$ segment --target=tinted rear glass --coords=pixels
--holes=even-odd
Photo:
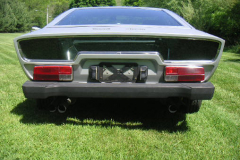
[[[161,10],[149,10],[143,9],[113,8],[97,8],[95,9],[79,9],[74,11],[68,15],[57,24],[58,25],[86,25],[107,24],[117,24],[122,25],[120,24],[140,25],[153,25],[174,26],[181,26],[181,24],[167,13]]]
[[[24,58],[33,59],[56,60],[74,60],[78,54],[82,51],[132,51],[159,52],[162,56],[164,60],[213,60],[218,53],[219,43],[217,42],[202,40],[175,39],[169,38],[148,38],[126,37],[78,37],[74,38],[56,38],[32,39],[24,40],[19,42],[21,48],[20,52]]]

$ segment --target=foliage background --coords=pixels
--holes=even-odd
[[[28,11],[27,13],[26,7],[25,5],[17,0],[0,0],[0,32],[16,32],[23,31],[27,30],[29,25],[30,25],[31,20],[30,19],[30,15]]]
[[[227,44],[239,44],[240,38],[240,0],[160,0],[162,1],[156,0],[143,0],[145,6],[152,7],[166,8],[175,12],[181,16],[196,28],[223,38],[227,41]]]
[[[116,5],[116,1],[114,0],[72,0],[70,3],[69,7],[71,8],[78,7],[90,7],[105,6],[114,6]]]
[[[143,6],[144,4],[142,0],[125,0],[123,4],[125,5],[123,6]]]

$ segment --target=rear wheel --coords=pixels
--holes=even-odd
[[[48,97],[50,98],[42,99],[36,99],[37,107],[39,110],[50,110],[48,111],[52,112],[56,111],[56,104],[55,106],[56,97]]]
[[[199,111],[202,103],[202,100],[188,100],[185,104],[183,108],[183,112],[186,113],[194,113]]]

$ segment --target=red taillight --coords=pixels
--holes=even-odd
[[[34,67],[33,80],[48,81],[71,81],[73,76],[72,71],[72,66],[36,66]]]
[[[165,81],[170,81],[174,82],[179,81],[184,81],[199,82],[204,80],[205,78],[205,72],[203,67],[172,67],[174,66],[168,67],[168,65],[165,69]]]

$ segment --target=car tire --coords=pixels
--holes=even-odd
[[[202,100],[189,100],[188,104],[185,106],[185,113],[194,113],[199,111],[202,103]]]
[[[49,110],[51,112],[55,112],[56,110],[56,105],[55,107],[54,102],[56,98],[54,97],[48,97],[50,98],[42,99],[36,99],[37,107],[39,110]]]

